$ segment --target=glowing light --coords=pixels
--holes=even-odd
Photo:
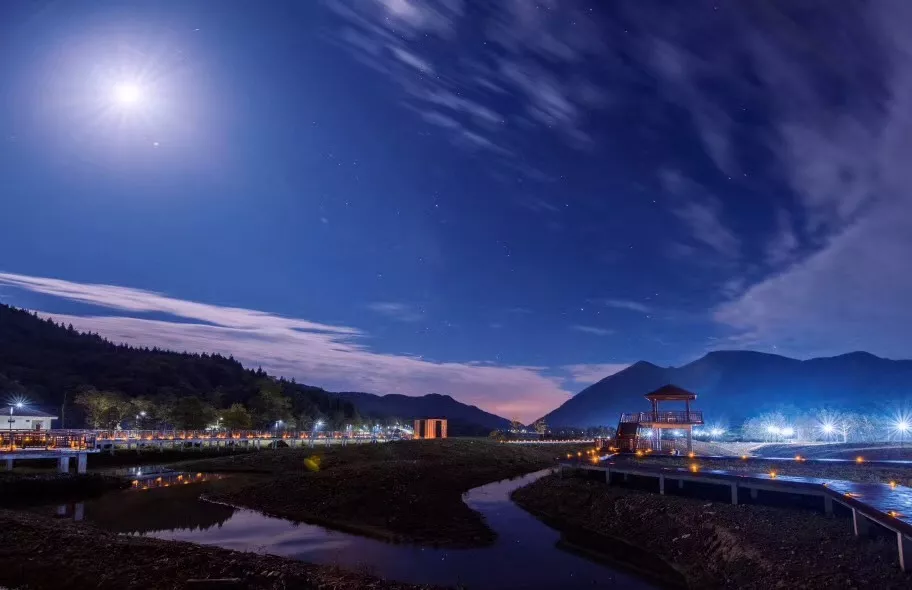
[[[725,431],[723,429],[719,428],[712,428],[710,432],[711,436],[717,437],[722,435]]]
[[[137,104],[142,98],[142,91],[140,87],[134,83],[122,82],[114,86],[113,91],[114,100],[119,104],[129,106]]]
[[[781,434],[785,437],[790,437],[794,435],[795,433],[794,429],[790,427],[786,427],[781,429]]]
[[[691,472],[695,473],[698,472],[699,466],[696,464],[691,464],[690,467]]]
[[[640,457],[644,456],[642,455],[644,454],[642,450],[637,450],[636,452],[636,456]]]
[[[796,461],[800,462],[804,460],[804,458],[800,455],[796,455],[795,458]]]
[[[770,471],[769,476],[772,478],[776,478],[777,474],[777,472],[775,471]]]
[[[894,481],[890,481],[889,484],[892,489],[894,489],[897,487],[897,483]]]
[[[908,431],[910,427],[909,423],[904,420],[900,420],[902,421],[898,421],[895,425],[896,430],[902,433],[904,433]]]
[[[690,458],[694,458],[695,457],[695,453],[691,451],[691,452],[688,453],[688,457]]]
[[[863,457],[859,456],[856,459],[856,463],[863,463],[864,460]]]
[[[746,460],[748,459],[748,455],[742,455],[741,458],[742,460]]]
[[[821,430],[826,434],[832,434],[835,430],[836,429],[834,424],[830,423],[825,423],[821,426]]]
[[[894,510],[890,510],[889,512],[888,510],[888,515],[895,518],[901,516],[901,512],[900,514],[899,512]]]
[[[774,425],[771,425],[767,427],[767,431],[772,434],[778,434],[780,433],[780,429],[779,427]]]

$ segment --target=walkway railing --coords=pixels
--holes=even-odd
[[[95,448],[96,442],[95,436],[92,432],[70,431],[50,431],[14,430],[12,431],[0,431],[0,450],[7,451],[44,449],[45,450],[90,450]]]
[[[299,440],[304,439],[357,439],[386,438],[385,435],[367,433],[358,431],[310,431],[272,430],[265,431],[257,430],[97,430],[84,432],[93,432],[99,442],[108,441],[165,441],[188,440],[205,440],[220,441],[262,439],[272,440],[281,439]]]

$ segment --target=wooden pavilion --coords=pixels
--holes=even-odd
[[[669,384],[643,396],[651,402],[652,408],[649,412],[624,413],[621,416],[617,431],[617,447],[623,452],[633,452],[643,449],[650,449],[654,451],[677,450],[676,440],[662,440],[662,430],[683,430],[686,434],[686,452],[692,452],[692,426],[704,424],[702,412],[690,409],[690,402],[696,400],[697,395],[675,385]],[[660,402],[684,402],[684,410],[660,410],[659,406]]]

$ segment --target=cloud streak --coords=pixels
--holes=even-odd
[[[371,310],[396,320],[404,322],[417,322],[424,319],[424,313],[411,307],[407,304],[395,302],[375,302],[366,306]]]
[[[594,383],[625,369],[631,365],[624,363],[611,363],[597,364],[580,364],[566,365],[562,367],[569,375],[574,382],[587,385]]]
[[[438,362],[415,356],[374,352],[360,341],[365,332],[351,327],[332,325],[242,308],[218,306],[173,298],[159,293],[111,285],[84,283],[0,272],[0,284],[75,302],[94,305],[125,314],[99,315],[43,314],[82,330],[95,332],[115,342],[193,352],[215,352],[233,356],[249,366],[261,366],[271,373],[332,389],[423,395],[430,392],[447,393],[460,401],[478,406],[502,416],[515,416],[530,422],[567,400],[570,394],[560,387],[560,378],[544,376],[542,367],[507,366],[473,362]],[[168,321],[130,316],[139,313],[166,313],[189,321]]]
[[[570,328],[576,331],[588,334],[599,336],[606,336],[614,334],[614,330],[597,327],[593,326],[585,325],[574,325]]]

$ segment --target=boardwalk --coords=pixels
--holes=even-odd
[[[632,478],[643,478],[654,481],[657,493],[664,494],[669,486],[684,487],[689,482],[727,488],[732,504],[738,504],[743,494],[749,494],[752,500],[756,500],[760,492],[767,494],[794,494],[821,498],[821,507],[825,513],[832,514],[834,503],[841,505],[851,511],[855,536],[868,536],[874,526],[882,527],[896,536],[900,569],[904,571],[912,570],[912,488],[887,483],[876,484],[817,478],[778,475],[774,472],[748,474],[737,472],[653,466],[616,461],[609,457],[603,460],[580,458],[559,461],[559,469],[562,476],[567,471],[604,472],[606,483],[628,481]]]

